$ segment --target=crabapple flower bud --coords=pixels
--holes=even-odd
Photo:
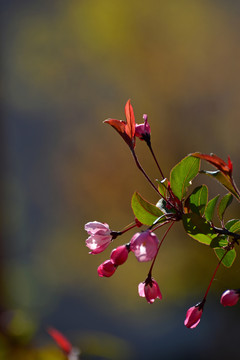
[[[139,137],[141,141],[142,140],[148,141],[150,140],[150,136],[151,132],[150,126],[148,122],[148,118],[147,114],[145,114],[143,115],[144,123],[140,124],[136,124],[135,131],[135,136]]]
[[[111,277],[114,273],[116,270],[116,266],[111,260],[107,260],[99,266],[97,270],[100,277]]]
[[[128,256],[128,252],[129,252],[126,245],[122,245],[113,250],[111,254],[111,260],[116,266],[121,265],[127,260]]]
[[[155,300],[157,298],[162,299],[162,295],[159,288],[158,284],[155,280],[151,278],[151,279],[148,280],[148,279],[144,282],[140,283],[138,286],[138,290],[139,296],[144,297],[145,297],[148,303],[152,304]]]
[[[90,235],[86,241],[86,246],[91,250],[90,254],[97,254],[105,250],[110,243],[112,239],[111,231],[108,224],[95,221],[91,222],[89,222],[85,225],[85,229],[88,233]]]
[[[151,261],[155,256],[157,252],[159,241],[156,235],[149,230],[140,233],[136,233],[132,238],[130,242],[130,250],[133,251],[136,257],[139,262],[144,262]]]
[[[240,297],[240,290],[227,290],[222,294],[220,302],[224,306],[232,306],[236,305]]]
[[[188,309],[187,313],[186,314],[186,318],[184,322],[184,325],[188,328],[192,329],[196,327],[199,323],[202,315],[204,303],[205,303],[205,298],[201,303],[197,304],[194,306]]]

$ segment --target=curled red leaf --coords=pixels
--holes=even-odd
[[[232,163],[230,159],[230,157],[228,157],[228,163],[227,163],[223,160],[217,156],[213,154],[207,155],[209,154],[204,154],[196,152],[196,153],[191,154],[192,156],[200,158],[207,161],[218,169],[226,175],[228,175],[231,179],[232,175],[232,172],[233,168]]]
[[[107,123],[113,127],[122,137],[131,149],[134,149],[135,145],[135,119],[133,109],[129,99],[126,104],[125,107],[125,111],[126,121],[114,119],[108,119],[103,122]]]
[[[72,349],[72,345],[71,344],[66,338],[64,335],[54,328],[51,327],[47,329],[47,330],[49,334],[54,340],[64,353],[68,354],[67,355],[71,353]]]

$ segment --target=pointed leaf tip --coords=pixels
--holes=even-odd
[[[210,155],[196,152],[191,154],[193,156],[207,161],[218,169],[226,175],[230,176],[231,178],[232,170],[232,163],[229,157],[228,158],[228,164],[223,160],[214,154],[210,154]]]
[[[134,138],[135,134],[135,118],[133,108],[130,102],[130,99],[129,99],[126,104],[125,107],[126,125],[125,131],[126,133],[133,142],[136,140]]]
[[[126,126],[124,122],[123,121],[109,118],[109,119],[104,120],[103,123],[106,123],[110,125],[121,135],[123,134],[125,130],[125,126]]]

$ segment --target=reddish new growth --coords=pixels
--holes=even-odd
[[[174,167],[171,171],[169,180],[165,177],[153,150],[151,143],[151,131],[147,114],[143,115],[144,123],[136,124],[133,108],[129,99],[125,106],[125,121],[110,118],[104,121],[115,129],[129,147],[134,160],[135,164],[157,195],[156,205],[150,203],[144,199],[137,192],[133,195],[131,204],[134,214],[134,221],[121,231],[112,231],[108,224],[95,221],[86,223],[85,228],[89,236],[86,241],[86,246],[91,250],[89,254],[97,254],[103,252],[117,238],[137,227],[137,232],[128,238],[127,242],[119,245],[112,251],[108,259],[98,266],[97,272],[100,277],[112,277],[118,268],[127,262],[130,253],[134,254],[138,262],[151,262],[146,279],[138,285],[138,292],[140,297],[145,297],[146,301],[151,304],[157,299],[162,299],[162,294],[158,284],[152,275],[153,270],[161,245],[175,222],[182,221],[187,234],[196,240],[214,248],[219,261],[214,271],[201,302],[189,308],[184,323],[187,328],[193,329],[199,324],[210,288],[220,264],[230,267],[236,257],[234,246],[240,242],[240,220],[235,219],[231,220],[225,225],[223,218],[226,208],[231,202],[233,195],[240,203],[240,193],[233,179],[233,164],[228,156],[228,163],[215,155],[209,155],[196,152],[189,155]],[[211,176],[223,185],[230,192],[221,200],[218,210],[221,227],[213,226],[213,216],[218,197],[208,201],[208,193],[206,185],[197,187],[187,196],[188,187],[192,184],[192,180],[199,174],[201,160],[206,161],[218,169],[210,172],[203,170],[201,172]],[[142,166],[135,151],[137,138],[145,142],[161,176],[161,180],[154,184]],[[238,302],[240,295],[240,290],[227,290],[222,295],[221,300],[222,306],[232,306]],[[54,329],[49,332],[65,353],[71,352],[71,344],[59,333]],[[159,239],[155,232],[168,224],[167,229]]]
[[[79,359],[80,351],[78,348],[73,347],[71,343],[68,340],[61,332],[56,329],[52,327],[50,327],[46,330],[56,343],[67,358],[69,360],[77,360]]]
[[[113,119],[108,119],[103,122],[110,124],[122,137],[131,149],[134,149],[135,145],[135,119],[133,109],[130,103],[130,100],[128,100],[125,106],[125,111],[126,121]]]

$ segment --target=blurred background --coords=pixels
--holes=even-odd
[[[144,198],[156,204],[158,199],[134,164],[128,148],[115,131],[101,122],[108,117],[124,120],[124,105],[130,97],[137,122],[142,122],[142,114],[147,112],[152,131],[152,143],[164,173],[168,174],[172,167],[190,152],[214,153],[226,160],[229,154],[233,162],[235,180],[239,185],[240,79],[240,4],[236,1],[211,0],[150,1],[79,0],[57,1],[1,0],[1,135],[2,227],[0,249],[1,332],[0,339],[0,359],[41,360],[64,359],[60,351],[46,332],[47,326],[52,326],[64,333],[73,344],[81,349],[81,359],[208,359],[213,357],[224,359],[238,354],[239,306],[224,309],[219,302],[221,294],[226,288],[239,288],[239,259],[235,262],[231,269],[221,268],[212,286],[200,325],[194,330],[185,329],[183,323],[187,309],[201,300],[217,263],[212,250],[196,242],[185,234],[181,224],[176,224],[161,249],[153,275],[161,287],[163,299],[150,306],[137,292],[137,284],[144,280],[150,264],[139,264],[133,255],[110,279],[98,278],[96,270],[99,264],[108,258],[115,243],[102,254],[90,256],[85,245],[87,235],[83,228],[86,222],[96,220],[108,223],[112,229],[119,230],[134,220],[129,201],[134,191],[139,191]],[[136,150],[142,164],[152,179],[160,177],[143,143],[138,141]],[[203,177],[199,180],[210,185],[210,196],[225,193],[220,186]],[[234,201],[226,215],[227,219],[239,217],[239,205]],[[117,244],[128,242],[135,231],[117,239]],[[161,237],[162,229],[156,234]]]

